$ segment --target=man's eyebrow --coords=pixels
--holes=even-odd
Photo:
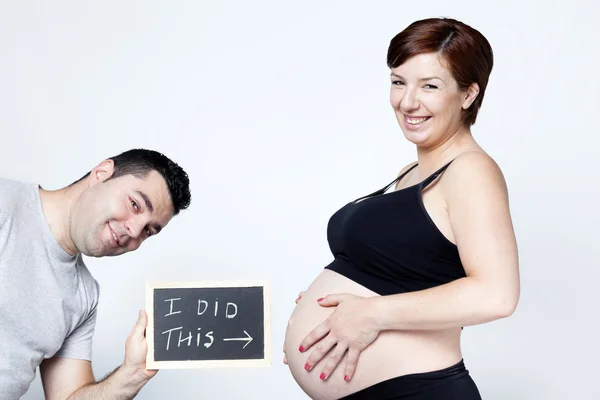
[[[135,192],[142,197],[143,201],[144,201],[145,205],[152,214],[154,210],[152,203],[146,194],[138,190],[138,191]]]

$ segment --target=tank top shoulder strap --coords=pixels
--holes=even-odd
[[[440,175],[441,175],[454,160],[452,160],[446,164],[426,178],[421,184],[421,189],[424,189],[430,184]]]
[[[353,203],[356,203],[362,200],[373,196],[377,196],[382,194],[384,193],[392,186],[402,179],[412,170],[419,164],[415,163],[414,165],[409,168],[404,172],[387,185],[384,187],[374,192],[367,195],[361,197],[353,201]]]
[[[384,188],[382,189],[383,191],[384,192],[388,190],[391,186],[395,184],[401,180],[409,173],[415,168],[418,166],[418,163],[414,163],[413,165],[401,174],[389,184]]]

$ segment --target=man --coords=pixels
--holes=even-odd
[[[147,346],[145,338],[147,316],[143,310],[127,340],[124,363],[101,381],[95,382],[91,366],[92,337],[95,325],[99,292],[98,284],[84,265],[82,254],[92,257],[115,256],[137,249],[146,239],[159,233],[179,211],[187,208],[191,201],[188,176],[183,169],[162,154],[151,150],[135,149],[103,161],[82,178],[71,185],[55,191],[45,190],[35,185],[0,179],[0,398],[5,399],[18,399],[26,392],[35,376],[35,370],[38,366],[47,399],[103,399],[108,398],[131,399],[157,372],[145,369]]]

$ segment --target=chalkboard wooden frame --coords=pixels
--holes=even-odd
[[[229,367],[263,367],[271,365],[272,343],[271,337],[270,312],[270,282],[262,280],[249,280],[221,281],[214,280],[210,281],[178,281],[146,282],[146,312],[148,316],[148,324],[146,330],[146,336],[148,348],[146,360],[146,368],[150,370],[165,369],[206,368]],[[173,361],[156,361],[154,355],[154,289],[173,288],[222,288],[242,287],[260,287],[263,289],[264,341],[264,358],[260,359],[244,360],[207,360]]]

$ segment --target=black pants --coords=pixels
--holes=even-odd
[[[481,400],[480,393],[461,360],[457,365],[436,371],[406,375],[384,381],[369,387],[345,397],[341,400]]]

